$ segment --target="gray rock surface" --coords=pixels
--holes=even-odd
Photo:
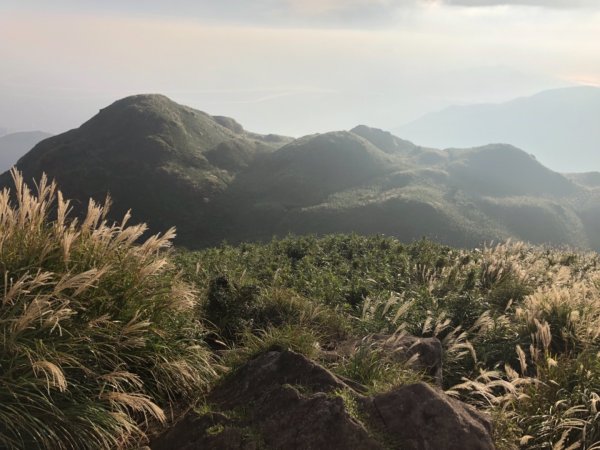
[[[226,450],[232,449],[251,450],[265,449],[308,450],[378,450],[389,449],[426,450],[492,450],[491,423],[486,417],[472,408],[423,383],[403,386],[386,393],[372,397],[361,395],[325,368],[301,355],[288,351],[270,351],[258,356],[224,380],[207,398],[208,409],[202,413],[191,412],[150,444],[152,450],[198,450],[203,449]]]
[[[424,383],[419,383],[400,387],[388,393],[378,395],[371,399],[373,408],[387,434],[404,450],[481,450],[494,448],[491,436],[492,430],[491,420],[468,405],[451,398],[439,391]]]

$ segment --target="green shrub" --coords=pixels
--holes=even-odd
[[[254,327],[254,318],[257,305],[258,290],[255,286],[236,283],[225,275],[221,275],[211,280],[208,288],[204,310],[204,316],[207,321],[215,327],[218,334],[228,342],[235,342],[243,334],[246,329]]]
[[[335,369],[336,373],[359,383],[365,386],[372,393],[389,391],[391,389],[406,384],[410,384],[420,382],[427,379],[426,375],[418,372],[402,363],[394,361],[387,357],[384,350],[372,345],[361,345],[351,355],[343,360]]]
[[[204,313],[205,320],[213,326],[219,337],[231,345],[239,344],[247,332],[291,325],[301,325],[313,330],[326,339],[341,338],[347,333],[348,326],[343,315],[337,314],[329,308],[309,300],[290,289],[275,287],[265,287],[261,289],[252,284],[244,284],[243,280],[233,280],[224,275],[220,275],[210,281],[205,300]]]
[[[288,326],[302,326],[313,331],[324,340],[339,340],[347,336],[349,332],[349,325],[345,316],[332,309],[299,295],[292,290],[283,288],[265,288],[261,294],[259,301],[260,307],[256,310],[254,322],[257,327],[262,328]]]
[[[316,356],[319,348],[319,337],[313,332],[303,327],[286,325],[282,327],[271,327],[266,329],[253,332],[249,331],[246,332],[240,345],[237,347],[226,352],[225,359],[226,365],[232,368],[236,368],[242,365],[249,360],[262,353],[270,351],[279,351],[290,350],[304,355],[310,358]]]
[[[204,330],[190,318],[195,305],[195,293],[180,278],[166,253],[175,231],[151,237],[138,244],[146,230],[144,225],[127,226],[128,215],[121,224],[110,225],[105,221],[109,205],[99,206],[90,200],[87,214],[81,221],[68,219],[70,206],[55,186],[42,178],[34,195],[25,184],[19,173],[13,172],[15,191],[11,194],[7,189],[0,193],[0,280],[2,296],[0,309],[0,448],[62,449],[73,448],[118,448],[144,436],[143,426],[146,421],[165,421],[162,407],[173,401],[191,401],[212,379],[214,372],[210,355],[200,343]]]

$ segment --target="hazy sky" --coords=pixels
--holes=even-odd
[[[175,100],[210,113],[233,116],[249,130],[297,135],[335,129],[346,129],[360,123],[389,129],[449,104],[500,101],[550,88],[578,84],[600,84],[600,0],[171,0],[167,1],[83,0],[0,0],[0,127],[14,130],[37,129],[58,132],[78,126],[108,103],[126,95],[149,92],[164,93]]]

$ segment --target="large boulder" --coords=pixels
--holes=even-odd
[[[255,450],[259,448],[301,450],[339,449],[374,450],[396,448],[421,450],[438,449],[490,450],[494,448],[490,435],[491,426],[487,418],[473,409],[425,384],[403,386],[388,393],[370,397],[362,395],[325,368],[303,356],[290,351],[270,351],[256,357],[223,381],[207,398],[207,407],[201,412],[192,412],[151,443],[152,450],[198,450],[203,449],[226,450],[232,449]]]
[[[212,392],[211,399],[226,407],[234,407],[241,403],[254,402],[264,397],[271,390],[283,385],[302,386],[303,390],[313,392],[323,392],[327,393],[347,387],[335,375],[320,365],[297,353],[289,351],[271,351],[262,354],[251,360],[243,366],[228,380]]]
[[[404,450],[474,450],[493,449],[491,420],[468,405],[451,398],[423,382],[400,387],[390,392],[378,395],[368,400],[374,413],[372,417],[380,419],[379,427],[385,430],[386,434]]]
[[[200,416],[194,413],[187,416],[173,428],[151,445],[152,450],[193,450],[208,449],[221,450],[238,449],[249,450],[258,448],[300,450],[336,449],[381,450],[381,445],[371,437],[365,427],[349,413],[342,397],[335,393],[349,388],[329,371],[301,355],[288,351],[272,351],[263,354],[249,362],[213,391],[208,400],[218,410]]]

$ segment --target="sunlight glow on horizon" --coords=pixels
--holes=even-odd
[[[315,22],[315,28],[283,21],[274,26],[256,21],[201,20],[195,17],[128,15],[105,9],[103,14],[76,10],[45,12],[16,9],[0,16],[0,57],[4,63],[0,79],[0,126],[25,129],[33,127],[58,132],[75,126],[102,107],[120,97],[142,92],[161,92],[200,110],[234,117],[249,129],[295,135],[334,129],[347,129],[361,122],[388,129],[454,103],[496,102],[570,84],[600,84],[600,14],[596,11],[566,10],[508,6],[482,7],[453,7],[432,2],[394,15],[392,9],[386,21],[345,28]],[[334,11],[342,4],[337,0],[329,0],[325,8],[313,2],[304,7]],[[395,2],[384,0],[374,2],[355,0],[351,4],[384,7]]]

